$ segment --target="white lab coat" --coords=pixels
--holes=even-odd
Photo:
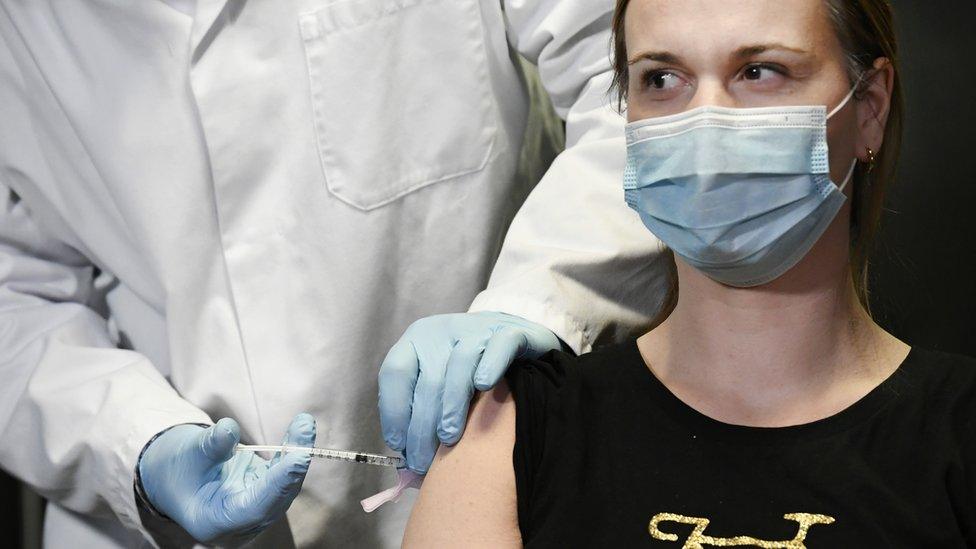
[[[246,442],[276,443],[293,414],[306,410],[318,418],[320,445],[382,451],[376,404],[376,374],[383,355],[410,322],[422,316],[468,308],[511,312],[548,326],[577,351],[640,326],[656,309],[664,272],[654,266],[658,245],[624,204],[620,182],[623,161],[622,118],[609,107],[609,0],[225,0],[113,1],[0,0],[0,465],[51,500],[45,531],[48,546],[131,547],[144,542],[132,487],[137,454],[152,435],[174,424],[232,416],[240,422]],[[373,547],[398,545],[410,504],[391,505],[365,516],[357,502],[393,481],[390,472],[362,466],[316,462],[285,523],[259,538],[267,546]],[[483,292],[510,222],[532,188],[514,177],[526,116],[526,93],[513,50],[538,63],[544,85],[567,124],[567,149],[519,213],[487,291]]]

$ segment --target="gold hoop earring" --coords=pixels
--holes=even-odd
[[[868,168],[867,173],[871,173],[874,169],[876,164],[876,153],[870,147],[866,147],[866,151],[868,156]]]

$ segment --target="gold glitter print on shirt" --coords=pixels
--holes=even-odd
[[[683,549],[700,549],[706,546],[726,547],[737,546],[751,546],[767,549],[806,549],[804,542],[811,526],[819,524],[831,524],[836,520],[832,517],[818,514],[798,513],[785,514],[784,519],[798,522],[798,531],[792,540],[778,541],[767,541],[748,536],[740,536],[725,538],[705,535],[705,530],[710,522],[708,518],[689,517],[671,513],[659,513],[650,520],[649,531],[653,538],[664,541],[679,541],[679,535],[663,532],[659,526],[663,523],[675,523],[691,525],[695,527],[683,545]]]

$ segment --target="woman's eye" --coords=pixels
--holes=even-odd
[[[783,71],[768,65],[759,64],[747,66],[743,71],[743,78],[748,81],[764,83],[770,82],[784,77]]]
[[[669,91],[681,86],[681,78],[672,73],[662,72],[649,72],[645,77],[645,85],[652,90],[657,91]]]

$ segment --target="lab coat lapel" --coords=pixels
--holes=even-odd
[[[301,216],[301,206],[310,200],[306,186],[321,187],[320,168],[315,155],[313,127],[305,123],[309,109],[305,104],[305,65],[294,6],[289,2],[200,1],[198,15],[215,18],[196,49],[190,80],[208,153],[223,256],[250,379],[255,387],[255,407],[259,409],[260,430],[255,439],[266,442],[296,411],[296,390],[291,377],[279,375],[287,365],[302,366],[306,344],[288,345],[295,331],[284,318],[306,325],[307,306],[293,312],[288,295],[303,293],[302,283],[274,284],[290,273],[300,281],[303,273],[296,265],[302,258],[296,248],[305,240],[291,233]],[[195,20],[192,40],[197,41],[205,25]],[[222,11],[207,12],[205,4],[226,4]]]
[[[197,0],[196,9],[191,35],[191,62],[195,63],[204,53],[226,19],[230,16],[230,12],[235,5],[241,4],[242,0],[235,0],[229,4],[229,0]]]

